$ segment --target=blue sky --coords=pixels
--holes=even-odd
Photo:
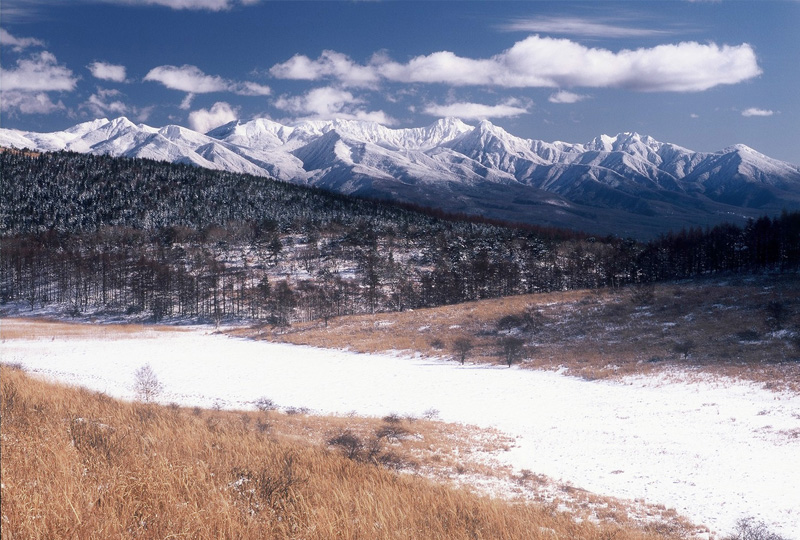
[[[265,117],[286,123],[309,118],[348,118],[372,120],[394,127],[424,126],[443,116],[458,116],[469,123],[485,117],[518,137],[585,143],[600,134],[635,131],[700,151],[713,151],[741,142],[775,158],[800,164],[800,5],[799,1],[539,2],[470,1],[386,2],[296,2],[235,0],[4,0],[0,17],[0,126],[35,131],[60,130],[87,119],[122,116],[157,127],[173,123],[204,131],[231,120]]]

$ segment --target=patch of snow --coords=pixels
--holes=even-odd
[[[586,381],[561,374],[484,365],[462,366],[436,359],[370,355],[237,339],[196,330],[161,334],[157,337],[125,337],[124,346],[111,347],[102,339],[9,340],[2,344],[2,361],[21,363],[29,372],[100,391],[124,399],[133,399],[134,371],[148,362],[165,388],[159,401],[190,406],[252,408],[256,400],[266,395],[281,407],[307,408],[322,413],[384,416],[391,413],[421,416],[434,409],[441,420],[496,428],[516,438],[516,444],[496,457],[518,471],[525,469],[604,495],[665,505],[723,535],[733,531],[737,519],[750,516],[763,521],[776,533],[800,538],[800,461],[800,438],[791,435],[800,432],[800,395],[770,392],[753,384],[718,378],[677,379],[672,375],[628,378],[622,381]]]

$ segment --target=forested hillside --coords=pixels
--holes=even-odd
[[[2,256],[0,267],[0,302],[30,309],[53,308],[77,314],[127,315],[157,320],[178,317],[219,321],[225,318],[261,319],[280,325],[347,314],[400,310],[531,292],[612,286],[721,272],[797,268],[800,263],[800,213],[760,219],[743,227],[728,225],[671,234],[645,244],[628,239],[592,237],[585,233],[466,220],[379,202],[355,199],[262,178],[149,161],[66,153],[31,154],[0,151],[0,225]]]

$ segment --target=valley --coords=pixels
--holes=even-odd
[[[223,0],[0,0],[0,540],[800,540],[800,140],[799,1],[544,1],[390,2]]]
[[[45,527],[64,532],[89,528],[172,530],[152,501],[174,501],[175,493],[103,479],[125,468],[150,478],[125,456],[149,452],[150,423],[187,426],[190,454],[169,454],[167,469],[188,459],[187,474],[202,474],[197,462],[228,479],[217,504],[251,516],[232,518],[220,509],[201,524],[192,514],[172,513],[210,539],[222,519],[230,531],[283,531],[282,522],[311,533],[319,527],[372,535],[357,518],[353,523],[310,521],[294,488],[278,499],[269,494],[281,456],[310,453],[355,462],[345,478],[361,478],[366,468],[390,484],[415,479],[445,481],[446,503],[439,516],[471,504],[478,521],[439,522],[419,507],[397,520],[372,515],[371,522],[402,536],[412,514],[428,524],[412,537],[469,535],[474,525],[513,538],[532,523],[543,534],[571,537],[738,539],[734,531],[763,526],[790,538],[796,534],[796,469],[784,466],[797,451],[800,341],[797,334],[800,213],[664,234],[647,242],[549,227],[517,225],[340,195],[258,177],[145,160],[69,153],[4,152],[0,154],[5,179],[0,216],[3,230],[0,293],[3,385],[12,371],[13,386],[4,386],[4,414],[18,430],[3,443],[4,495],[34,536],[45,534],[21,508],[36,508],[19,476],[27,461],[8,461],[44,444],[26,426],[45,422],[38,411],[61,410],[44,431],[72,450],[58,458],[72,471],[93,470],[100,484],[79,484],[68,470],[58,482],[74,487],[76,523],[51,514]],[[53,404],[30,377],[80,386],[81,397]],[[123,490],[106,495],[119,511],[105,512],[82,498],[110,484]],[[207,430],[222,437],[214,443],[225,450],[221,466],[202,449]],[[279,443],[269,451],[270,466],[244,460],[251,448]],[[158,380],[145,395],[135,388],[144,367]],[[121,503],[120,493],[139,492],[137,507]],[[114,408],[137,419],[108,422]],[[129,433],[127,424],[137,426],[130,442],[109,434]],[[327,506],[316,501],[313,511],[324,516]],[[188,489],[206,484],[194,475]],[[409,489],[427,493],[424,482]],[[23,386],[31,397],[15,398]]]

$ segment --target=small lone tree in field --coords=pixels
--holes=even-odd
[[[514,336],[506,336],[501,339],[501,353],[504,360],[510,369],[512,364],[521,360],[524,348],[524,340]]]
[[[467,357],[474,347],[472,340],[466,337],[462,337],[457,339],[453,342],[453,348],[454,352],[458,355],[461,365],[464,365],[466,357]]]
[[[765,307],[766,315],[766,324],[772,329],[776,331],[782,330],[786,321],[790,314],[789,310],[784,302],[775,300],[777,301],[770,301]]]
[[[691,339],[686,339],[674,343],[673,348],[674,352],[683,356],[683,359],[687,359],[689,355],[696,347],[695,342]]]
[[[163,386],[148,363],[137,369],[134,375],[135,379],[134,388],[137,398],[146,403],[153,401],[163,390]]]

